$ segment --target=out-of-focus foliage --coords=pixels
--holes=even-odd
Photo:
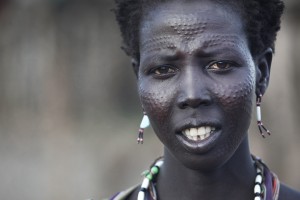
[[[0,199],[71,199],[99,199],[139,182],[139,173],[151,163],[153,159],[161,154],[162,148],[151,130],[147,130],[143,147],[136,145],[136,132],[142,115],[136,91],[135,78],[128,59],[120,49],[121,41],[119,32],[112,12],[113,4],[111,0],[1,0],[0,5],[0,166]],[[299,32],[300,28],[299,9],[300,1],[290,0],[278,41],[276,54],[273,62],[270,86],[262,105],[264,121],[274,134],[266,139],[261,139],[254,122],[250,131],[252,152],[264,159],[283,181],[300,190],[300,166],[299,151],[300,134],[298,128],[300,113],[298,102],[300,98],[299,81],[300,45]]]

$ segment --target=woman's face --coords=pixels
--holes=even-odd
[[[239,146],[245,138],[250,123],[252,103],[255,86],[255,66],[249,50],[241,19],[238,14],[228,7],[223,6],[207,1],[196,1],[187,3],[171,2],[159,5],[149,10],[141,23],[140,36],[140,64],[138,74],[138,88],[143,108],[149,116],[153,129],[168,151],[183,164],[190,168],[209,170],[221,166],[235,153]]]

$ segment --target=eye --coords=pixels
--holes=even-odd
[[[233,67],[237,65],[232,62],[228,61],[217,61],[219,62],[214,62],[210,64],[207,68],[208,70],[217,71],[224,71],[228,70]]]
[[[178,69],[172,66],[166,65],[161,65],[163,66],[159,66],[151,70],[150,69],[150,73],[156,76],[167,76],[174,75]]]

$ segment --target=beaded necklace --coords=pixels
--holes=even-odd
[[[279,180],[276,175],[269,170],[263,162],[258,157],[252,156],[256,170],[256,175],[254,187],[254,200],[278,200],[279,192],[279,187],[280,185]],[[157,200],[157,193],[155,187],[155,181],[158,174],[159,174],[160,168],[163,164],[163,159],[158,159],[151,168],[143,173],[144,177],[138,196],[137,200],[147,200],[146,193],[149,192],[150,196],[153,200]]]

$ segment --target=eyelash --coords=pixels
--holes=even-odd
[[[149,69],[149,74],[150,74],[158,78],[167,78],[173,76],[179,70],[178,68],[171,65],[160,65],[162,66],[158,66],[150,70]],[[220,73],[228,71],[235,67],[240,66],[234,62],[225,60],[223,61],[215,61],[211,62],[206,66],[206,70],[213,72],[220,72]],[[219,66],[216,65],[225,65],[225,67]],[[166,70],[163,72],[158,70]],[[212,67],[215,66],[214,68]]]
[[[179,69],[173,66],[169,65],[163,65],[156,67],[150,70],[149,73],[157,77],[166,78],[174,75]],[[167,70],[166,72],[162,72],[158,70]]]
[[[239,65],[234,62],[225,60],[223,61],[214,61],[209,64],[206,68],[207,70],[215,72],[222,72],[227,71],[233,68],[233,67],[237,67]],[[212,68],[215,64],[215,66],[218,65],[225,65],[225,67],[216,66],[218,67],[216,68]]]

